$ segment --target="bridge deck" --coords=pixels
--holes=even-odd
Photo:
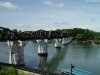
[[[13,31],[7,28],[0,27],[1,31],[0,29],[0,41],[4,41],[11,40],[11,41],[18,40],[22,40],[22,41],[26,40],[30,40],[43,39],[49,39],[62,38],[67,38],[69,35],[67,33],[63,33],[56,31],[49,31],[41,30],[35,31],[31,31],[17,32]]]

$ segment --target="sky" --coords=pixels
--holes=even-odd
[[[92,30],[100,32],[100,0],[0,0],[0,26],[5,27],[12,29],[17,29],[26,31],[27,29],[28,31],[30,30],[34,31],[40,29],[50,30],[59,29],[80,28],[87,29],[87,28]]]

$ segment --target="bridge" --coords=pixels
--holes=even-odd
[[[24,63],[24,48],[28,41],[31,40],[36,40],[38,44],[38,54],[43,56],[47,56],[48,55],[47,48],[47,42],[52,39],[53,40],[54,38],[55,42],[55,48],[61,48],[62,43],[64,45],[70,42],[71,42],[72,39],[73,38],[66,33],[63,33],[55,31],[49,31],[41,30],[35,31],[31,31],[17,32],[13,31],[8,28],[0,27],[0,42],[7,42],[8,46],[10,47],[9,62],[11,64],[19,65],[23,65]]]
[[[69,37],[68,34],[64,33],[62,34],[61,32],[53,31],[37,30],[39,31],[29,31],[19,32],[15,32],[11,30],[8,28],[0,27],[0,41],[5,41],[9,40],[12,41],[19,40],[23,41],[28,40],[32,40],[43,39],[47,39],[51,40],[49,39],[61,38],[65,38]]]

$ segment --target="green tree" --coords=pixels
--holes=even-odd
[[[100,36],[97,36],[96,35],[95,40],[99,41],[97,40],[100,40]]]
[[[17,29],[13,29],[14,32],[18,33]]]
[[[18,75],[17,69],[12,67],[6,67],[4,68],[0,71],[0,75]]]
[[[87,29],[88,30],[84,31],[83,36],[82,36],[84,41],[91,40],[92,40],[94,39],[94,35],[93,31],[91,31]]]
[[[76,38],[74,38],[78,41],[83,41],[83,34],[77,34]]]

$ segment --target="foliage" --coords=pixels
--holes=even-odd
[[[79,41],[82,41],[83,39],[83,34],[77,34],[76,38],[78,42]]]
[[[78,28],[73,28],[75,29],[61,29],[63,30],[58,29],[55,31],[60,31],[62,33],[66,33],[70,36],[72,36],[75,40],[80,41],[95,40],[93,39],[98,36],[96,35],[100,35],[100,33],[91,31],[92,30]],[[95,37],[94,37],[94,36],[95,36]]]
[[[22,71],[18,72],[20,71],[16,69],[18,68],[6,66],[0,65],[0,75],[33,75],[31,74],[25,73]]]
[[[92,40],[94,39],[94,35],[92,31],[88,30],[85,30],[82,36],[82,39],[83,41]]]
[[[0,75],[18,75],[17,69],[12,67],[5,67],[3,68],[2,68],[1,72],[0,70]]]
[[[13,31],[17,33],[18,32],[17,29],[13,29]]]
[[[100,40],[100,36],[96,36],[95,39],[96,40]]]

